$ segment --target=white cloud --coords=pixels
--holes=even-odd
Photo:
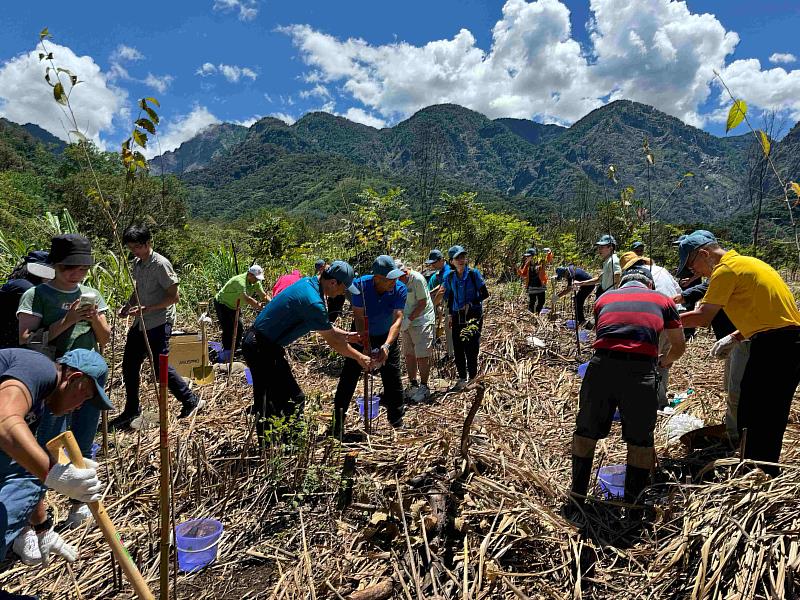
[[[262,118],[262,115],[253,115],[252,117],[242,120],[237,120],[231,121],[235,124],[250,128],[256,121]]]
[[[380,129],[386,126],[386,121],[368,113],[360,108],[354,107],[347,110],[342,116],[351,121],[363,124],[372,127]]]
[[[719,73],[735,97],[743,99],[750,105],[754,105],[769,110],[787,110],[794,121],[800,119],[800,70],[787,71],[781,67],[763,70],[758,59],[735,60]],[[720,103],[727,106],[731,101],[726,92],[720,96]]]
[[[796,55],[789,53],[773,53],[769,58],[769,62],[776,64],[789,64],[797,61]]]
[[[207,62],[197,69],[196,74],[202,77],[206,77],[214,74],[217,72],[217,68],[213,63]]]
[[[148,73],[147,77],[143,81],[144,84],[154,89],[160,93],[164,93],[171,84],[174,78],[170,75],[158,76]]]
[[[244,21],[249,21],[254,20],[258,13],[257,2],[254,0],[214,0],[213,10],[226,12],[233,11],[238,11],[239,20]]]
[[[268,115],[272,117],[279,119],[283,121],[288,125],[293,125],[296,121],[296,117],[286,113],[280,112],[275,112]]]
[[[320,84],[316,84],[312,89],[306,90],[299,92],[300,98],[307,99],[313,97],[328,99],[332,97],[330,91],[324,86]]]
[[[194,72],[201,77],[206,77],[220,73],[231,83],[237,83],[243,78],[248,78],[253,81],[257,79],[257,73],[253,70],[247,67],[242,67],[235,65],[229,65],[223,64],[215,65],[209,62],[206,62]]]
[[[136,61],[144,59],[144,55],[136,48],[123,44],[119,44],[112,55],[112,60],[117,61]]]
[[[360,38],[339,39],[302,24],[278,29],[291,37],[309,69],[304,78],[316,87],[303,93],[306,98],[319,86],[336,82],[346,94],[387,121],[406,116],[427,105],[454,101],[492,117],[506,116],[541,119],[546,122],[571,123],[610,100],[625,98],[647,103],[698,126],[706,119],[699,110],[716,90],[711,84],[714,70],[725,71],[727,57],[733,53],[740,38],[735,32],[727,31],[714,15],[691,13],[686,2],[673,0],[590,0],[589,45],[584,50],[572,35],[569,9],[559,0],[507,0],[492,31],[491,47],[482,50],[471,32],[463,28],[450,39],[437,40],[418,46],[402,42],[374,46]],[[779,69],[763,71],[754,63],[746,67],[754,78],[773,87],[753,96],[756,103],[769,101],[792,105],[800,93],[795,74]]]
[[[162,118],[160,126],[163,132],[158,137],[158,143],[149,143],[145,155],[149,158],[177,148],[185,141],[190,139],[208,127],[221,121],[204,106],[196,105],[189,114],[179,116],[173,119]]]
[[[29,122],[37,124],[63,140],[69,139],[67,132],[75,128],[67,119],[60,105],[54,101],[52,89],[44,80],[47,63],[38,60],[39,48],[6,61],[0,65],[0,115],[20,124]],[[68,69],[78,76],[80,81],[71,93],[70,100],[80,130],[101,147],[105,147],[99,134],[112,130],[114,119],[124,116],[128,96],[126,91],[110,85],[108,75],[103,72],[91,56],[78,56],[68,47],[50,42],[47,49],[53,53],[57,66]]]

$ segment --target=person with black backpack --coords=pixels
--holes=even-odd
[[[483,309],[482,302],[490,296],[480,271],[467,265],[467,252],[463,247],[456,245],[449,249],[448,254],[453,257],[454,268],[446,277],[443,284],[445,297],[450,315],[458,380],[451,391],[461,391],[467,386],[467,375],[471,381],[477,376],[480,341],[483,319]]]
[[[20,347],[19,340],[17,310],[23,293],[44,281],[53,279],[55,275],[53,268],[48,265],[48,251],[30,251],[27,256],[23,257],[10,274],[6,282],[0,289],[0,349]]]

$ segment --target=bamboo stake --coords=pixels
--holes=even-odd
[[[163,354],[159,356],[159,418],[160,440],[160,545],[160,600],[169,600],[169,563],[170,541],[170,474],[169,451],[168,418],[167,391],[168,365],[168,356]]]
[[[230,382],[233,362],[237,344],[238,324],[240,316],[240,304],[241,300],[237,298],[236,305],[236,309],[233,329],[232,336],[231,347],[228,365],[228,376],[227,381]]]

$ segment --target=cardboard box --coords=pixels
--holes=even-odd
[[[183,333],[171,335],[170,340],[169,363],[181,377],[191,378],[193,374],[193,368],[202,366],[203,362],[204,352],[206,355],[206,364],[208,364],[207,355],[207,348],[203,348],[202,338],[199,333]]]

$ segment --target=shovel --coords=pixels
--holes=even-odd
[[[121,566],[123,572],[133,588],[135,594],[141,600],[154,600],[154,596],[148,587],[141,574],[121,540],[114,525],[110,519],[101,501],[88,503],[88,506],[113,554]],[[71,431],[66,431],[49,441],[46,445],[51,456],[60,462],[71,460],[76,468],[83,468],[84,464],[80,449]],[[60,451],[64,448],[64,454]]]
[[[202,362],[201,366],[193,368],[193,377],[197,385],[201,386],[214,383],[214,373],[213,369],[208,363],[208,345],[206,329],[206,317],[208,304],[204,302],[200,304],[202,314],[200,319],[201,325],[202,351]]]

